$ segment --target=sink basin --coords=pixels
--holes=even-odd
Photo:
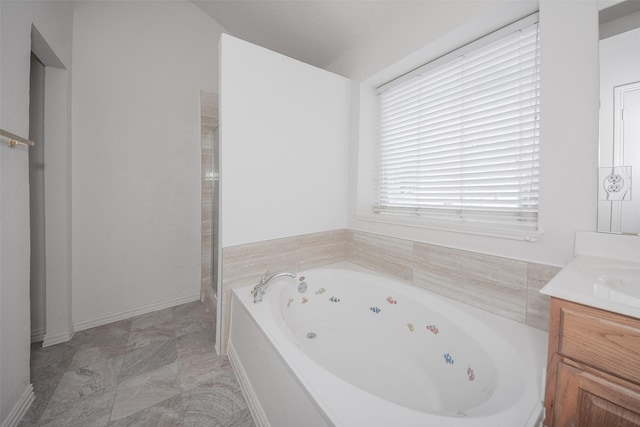
[[[597,278],[594,287],[594,295],[614,302],[640,307],[640,275],[636,274],[632,275],[618,272],[614,275],[603,275]]]
[[[540,291],[544,294],[629,316],[640,319],[640,262],[628,260],[619,260],[583,255],[577,256]]]
[[[640,307],[640,267],[630,266],[581,266],[575,270],[593,281],[594,296],[604,299],[614,302],[629,305],[636,307]]]

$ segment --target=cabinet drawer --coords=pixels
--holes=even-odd
[[[575,360],[633,382],[640,384],[640,320],[571,303],[563,303],[560,308],[560,315],[561,327],[559,337],[559,353]]]

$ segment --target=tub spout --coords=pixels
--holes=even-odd
[[[287,272],[283,272],[277,273],[272,275],[267,271],[262,277],[259,283],[255,285],[251,292],[254,296],[254,303],[262,302],[263,297],[271,281],[279,277],[286,276],[293,278],[297,278],[296,274],[291,273]]]

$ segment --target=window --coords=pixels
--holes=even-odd
[[[422,221],[446,228],[483,234],[510,234],[533,241],[538,233],[539,119],[539,60],[537,16],[531,16],[445,56],[380,87],[378,93],[380,119],[377,164],[377,191],[374,212],[397,216],[418,216]]]

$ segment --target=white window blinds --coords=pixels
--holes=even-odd
[[[538,25],[529,22],[526,27],[508,31],[508,35],[493,36],[491,42],[477,42],[463,54],[455,52],[404,77],[381,87],[378,94],[380,110],[380,134],[377,160],[378,164],[376,212],[418,215],[429,220],[471,224],[481,229],[514,230],[520,233],[536,232],[538,227],[539,77]]]

